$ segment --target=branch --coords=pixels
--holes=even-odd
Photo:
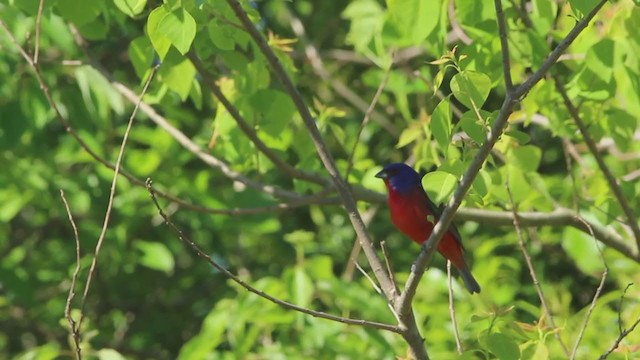
[[[116,162],[106,210],[102,228],[95,248],[95,251],[89,271],[80,307],[80,317],[78,323],[78,327],[81,327],[84,317],[84,312],[86,301],[97,265],[98,259],[104,240],[109,223],[113,202],[115,195],[119,171],[129,134],[131,130],[135,116],[142,100],[140,100],[136,105],[130,116],[120,147]],[[145,83],[139,99],[145,94],[159,66],[155,66]]]
[[[329,173],[349,215],[359,239],[363,243],[363,248],[380,284],[388,297],[392,288],[390,280],[386,274],[382,265],[376,254],[361,217],[357,209],[356,204],[347,184],[343,180],[332,156],[328,150],[316,125],[315,120],[310,113],[302,97],[282,66],[276,55],[269,46],[265,39],[252,22],[237,0],[227,0],[227,2],[270,64],[272,70],[291,98],[311,136],[312,140],[321,160]]]
[[[565,344],[562,340],[554,321],[551,311],[548,305],[533,265],[532,261],[525,244],[519,217],[517,210],[517,205],[514,201],[508,180],[507,179],[506,187],[513,216],[513,224],[516,230],[519,246],[524,258],[535,288],[546,316],[553,331],[554,335],[560,344],[566,356],[569,356],[569,351]]]
[[[395,303],[396,298],[393,294],[394,285],[386,272],[374,248],[358,210],[355,200],[347,183],[343,180],[332,156],[323,140],[322,136],[302,97],[279,61],[276,55],[243,9],[238,0],[227,0],[227,2],[268,61],[272,70],[294,103],[304,123],[308,130],[321,161],[330,175],[341,199],[371,267],[385,295],[390,302]],[[409,310],[400,316],[403,323],[400,324],[401,334],[409,345],[413,356],[417,359],[429,359],[413,315]]]
[[[253,287],[244,281],[221,265],[216,262],[200,248],[197,244],[187,237],[184,234],[167,216],[159,204],[154,191],[151,185],[152,183],[151,179],[147,179],[146,183],[148,191],[152,200],[160,215],[168,226],[173,230],[182,242],[189,246],[195,254],[204,259],[226,277],[239,285],[245,289],[284,308],[296,311],[316,317],[351,325],[358,325],[399,333],[399,328],[393,325],[365,320],[347,318],[309,309],[281,300]]]
[[[260,151],[281,171],[293,178],[305,180],[327,186],[330,185],[330,180],[318,174],[305,171],[294,167],[284,161],[258,137],[258,135],[254,129],[242,116],[239,111],[223,93],[217,85],[213,75],[206,68],[197,56],[191,50],[187,55],[203,79],[205,84],[225,108],[236,122],[238,126],[252,142],[256,147]]]
[[[596,161],[614,195],[620,204],[628,220],[628,224],[633,232],[639,251],[640,249],[640,228],[638,225],[636,214],[630,206],[617,181],[598,150],[595,142],[591,136],[587,127],[580,115],[578,110],[569,97],[559,77],[554,77],[556,88],[562,97],[565,105],[578,128],[589,150]]]
[[[607,0],[601,0],[591,12],[576,24],[569,33],[550,54],[539,69],[526,81],[511,92],[507,92],[499,113],[484,142],[462,178],[451,199],[445,208],[430,237],[424,244],[408,278],[396,308],[400,314],[404,314],[409,308],[416,291],[419,282],[436,249],[439,242],[449,227],[456,212],[477,174],[503,130],[516,101],[533,87],[546,73],[562,53],[575,39],[604,4]]]
[[[74,235],[76,247],[76,266],[72,276],[71,283],[65,307],[64,314],[70,326],[70,333],[75,345],[75,354],[76,360],[81,360],[82,356],[80,344],[80,337],[79,326],[71,315],[71,304],[75,296],[75,291],[78,275],[80,271],[80,242],[77,227],[74,220],[69,206],[62,189],[60,189],[60,195],[65,207]]]
[[[450,316],[452,323],[453,331],[456,343],[456,348],[459,355],[463,355],[463,349],[461,341],[459,335],[458,328],[455,311],[454,302],[453,286],[452,281],[451,265],[451,261],[447,259],[447,267],[448,287],[449,309]]]
[[[38,64],[39,62],[40,39],[41,23],[42,15],[44,4],[44,0],[40,0],[39,2],[35,24],[35,42],[33,60],[34,64]]]
[[[322,59],[317,50],[310,42],[307,38],[305,29],[303,23],[293,14],[289,10],[287,13],[294,33],[301,41],[304,47],[304,52],[316,75],[330,84],[334,91],[363,113],[368,113],[368,103],[364,100],[355,92],[338,80],[331,77],[324,65]],[[370,117],[394,137],[399,136],[400,130],[387,118],[381,113],[374,110],[370,110]]]
[[[607,358],[612,352],[616,350],[622,340],[632,332],[633,332],[640,322],[640,318],[639,316],[629,329],[626,330],[621,333],[611,347],[604,353],[599,357],[599,360],[603,360]]]
[[[570,357],[571,360],[575,359],[579,345],[581,341],[585,331],[587,327],[592,313],[595,307],[597,299],[598,299],[604,286],[605,281],[608,273],[608,270],[605,266],[605,270],[602,274],[601,280],[597,288],[585,317],[584,323],[579,333]]]
[[[357,133],[356,137],[347,162],[347,167],[344,178],[347,183],[349,180],[349,175],[353,167],[353,160],[358,143],[359,144],[361,135],[364,129],[369,122],[371,115],[374,110],[383,91],[387,83],[390,74],[391,66],[385,70],[383,78],[381,81],[371,102],[365,113],[365,115]]]

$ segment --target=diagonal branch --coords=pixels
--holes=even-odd
[[[573,103],[569,97],[564,86],[558,76],[554,77],[556,89],[562,97],[565,105],[578,128],[589,150],[596,161],[614,195],[620,204],[628,220],[628,224],[633,232],[639,251],[640,249],[640,228],[637,221],[638,218],[634,211],[629,204],[616,179],[607,165],[598,150],[595,142],[591,136],[586,125],[580,116],[578,108]]]
[[[141,99],[134,108],[129,119],[120,147],[115,165],[114,173],[111,186],[105,215],[102,227],[95,249],[84,290],[81,302],[80,311],[80,317],[78,323],[78,328],[80,328],[84,319],[84,311],[87,299],[91,286],[92,281],[97,265],[100,252],[103,245],[109,223],[116,190],[119,171],[130,131],[141,102]],[[140,99],[144,96],[159,66],[155,66],[152,70],[144,86],[140,95]]]
[[[80,241],[76,224],[63,190],[60,188],[60,195],[64,205],[70,223],[74,234],[76,249],[76,266],[72,275],[70,287],[65,307],[64,314],[70,327],[70,334],[73,340],[75,347],[75,354],[76,360],[82,360],[82,355],[80,343],[80,330],[78,324],[71,315],[71,304],[75,296],[77,279],[80,271],[80,264],[81,260],[80,253]]]
[[[376,253],[357,208],[348,186],[343,180],[332,156],[328,150],[316,125],[315,120],[309,111],[301,95],[291,80],[274,52],[270,47],[265,39],[253,23],[237,0],[226,0],[235,14],[261,51],[269,63],[275,75],[282,84],[285,90],[290,96],[302,118],[304,123],[308,130],[321,160],[329,173],[349,215],[360,241],[364,243],[363,248],[376,276],[384,291],[386,296],[390,297],[392,285]]]
[[[225,108],[236,122],[239,127],[258,149],[280,170],[291,177],[309,181],[327,186],[331,181],[327,178],[315,173],[311,173],[294,167],[290,165],[283,160],[258,137],[258,135],[251,125],[243,118],[239,111],[223,93],[217,85],[213,75],[206,68],[197,56],[192,51],[186,54],[204,80],[205,84]]]
[[[564,342],[563,342],[557,327],[555,324],[551,311],[547,303],[542,287],[538,278],[530,256],[525,243],[519,216],[518,214],[517,205],[514,200],[508,180],[507,179],[506,188],[513,216],[513,224],[516,230],[518,240],[518,244],[525,260],[530,275],[544,311],[555,337],[560,344],[566,356],[569,356],[569,352],[567,347]]]
[[[322,162],[333,181],[336,189],[341,199],[371,267],[387,299],[393,304],[397,301],[393,293],[394,285],[385,270],[377,254],[357,207],[356,202],[348,185],[342,178],[334,160],[326,145],[318,128],[303,99],[274,52],[243,9],[238,0],[226,0],[233,11],[259,48],[269,63],[273,72],[293,101],[310,135],[319,156]],[[406,311],[401,316],[400,333],[410,346],[410,351],[415,359],[429,359],[416,323],[412,311]]]
[[[370,116],[372,120],[376,122],[390,134],[395,137],[400,134],[400,130],[386,117],[381,113],[373,109],[369,110],[369,106],[366,101],[342,82],[332,77],[325,67],[321,57],[316,48],[307,38],[305,29],[303,24],[292,12],[287,10],[286,14],[289,18],[292,30],[297,37],[301,40],[304,47],[304,52],[316,75],[330,84],[334,91],[360,111],[365,114],[370,111]]]
[[[484,142],[463,176],[451,199],[445,208],[430,237],[424,244],[408,278],[396,308],[400,314],[405,313],[409,308],[416,291],[418,284],[440,241],[448,229],[457,210],[476,176],[502,132],[517,100],[531,89],[542,78],[563,52],[589,23],[607,0],[601,0],[590,13],[577,23],[569,33],[550,54],[537,71],[526,81],[511,92],[507,92],[499,113]]]
[[[184,234],[168,217],[159,204],[151,185],[152,183],[151,179],[147,179],[146,186],[152,200],[160,215],[168,226],[174,231],[181,241],[188,245],[195,254],[204,259],[226,277],[230,279],[245,289],[259,296],[285,308],[296,311],[316,317],[334,321],[351,325],[358,325],[399,333],[399,328],[393,325],[365,320],[347,318],[309,309],[284,301],[255,288],[247,283],[215,261],[201,249],[197,244],[187,237]]]

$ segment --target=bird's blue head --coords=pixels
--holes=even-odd
[[[379,172],[375,176],[384,180],[387,187],[401,193],[411,191],[421,186],[421,176],[413,169],[409,166],[403,163],[393,163],[386,166]]]

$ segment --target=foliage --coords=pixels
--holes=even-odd
[[[277,204],[303,202],[304,206],[249,215],[210,214],[161,198],[173,221],[215,260],[265,293],[301,306],[347,317],[396,323],[386,301],[354,267],[349,255],[356,239],[348,215],[325,189],[330,182],[291,97],[270,70],[268,61],[224,1],[45,0],[39,24],[37,0],[1,0],[0,19],[30,55],[38,43],[41,74],[60,112],[91,150],[109,162],[115,162],[134,103],[123,97],[118,84],[140,92],[154,65],[161,64],[143,100],[198,147],[194,151],[143,110],[137,113],[121,166],[138,179],[153,178],[155,186],[189,203],[216,209],[251,209]],[[583,140],[554,82],[562,82],[632,209],[640,211],[638,119],[640,107],[640,10],[633,1],[614,1],[607,4],[544,79],[525,95],[466,197],[462,207],[511,212],[507,183],[518,211],[548,214],[559,207],[576,210],[582,218],[619,236],[630,253],[595,240],[588,232],[554,222],[524,231],[532,261],[557,329],[549,324],[520,251],[514,226],[498,226],[489,220],[459,223],[473,272],[484,290],[472,297],[454,280],[455,307],[465,358],[538,359],[567,357],[554,335],[555,331],[572,350],[605,267],[609,271],[576,355],[587,359],[607,351],[619,334],[619,317],[627,328],[640,315],[638,249],[624,211]],[[349,180],[359,196],[361,213],[378,210],[368,228],[376,241],[385,240],[397,280],[403,285],[419,250],[391,226],[380,198],[385,186],[373,176],[383,164],[411,159],[425,173],[423,184],[435,202],[446,202],[484,141],[506,94],[495,6],[489,1],[357,0],[351,2],[271,0],[241,3],[302,94],[343,175],[355,146]],[[104,359],[139,358],[220,359],[243,358],[391,358],[407,354],[407,345],[398,334],[365,327],[345,325],[287,310],[243,289],[198,258],[165,227],[145,188],[121,176],[105,241],[84,310],[81,347],[84,355]],[[58,191],[63,188],[79,230],[82,268],[71,313],[77,320],[83,290],[107,206],[114,171],[95,160],[67,130],[44,95],[37,78],[6,32],[0,32],[0,258],[0,327],[0,357],[51,359],[74,354],[64,310],[76,262],[74,237]],[[597,1],[515,1],[502,2],[507,23],[513,83],[521,84],[542,64],[549,52],[594,5]],[[418,289],[413,308],[431,358],[456,357],[444,261],[437,256]],[[276,157],[321,179],[315,182],[289,176],[258,147],[214,92],[216,85]],[[630,334],[611,358],[637,357],[640,330]],[[367,106],[386,77],[381,96],[360,134]],[[307,36],[294,29],[299,16]]]

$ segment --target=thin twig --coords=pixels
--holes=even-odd
[[[506,188],[513,216],[513,224],[516,230],[518,240],[518,244],[524,258],[538,296],[553,333],[560,344],[566,356],[569,356],[569,351],[562,339],[555,323],[550,309],[548,305],[541,285],[538,279],[533,263],[526,247],[517,209],[517,205],[514,200],[508,180],[506,183]]]
[[[75,292],[78,275],[80,271],[80,243],[78,230],[71,211],[62,189],[60,189],[60,195],[65,207],[74,235],[76,247],[76,266],[73,273],[70,287],[65,307],[64,314],[70,326],[70,333],[75,345],[75,354],[76,360],[82,360],[82,355],[80,343],[80,330],[78,325],[71,315],[71,305],[75,296]]]
[[[383,256],[387,270],[392,282],[396,285],[395,289],[396,293],[399,293],[399,289],[397,286],[397,281],[396,283],[393,267],[392,269],[390,258],[386,248],[386,241],[381,241],[380,244],[383,255]]]
[[[375,108],[382,93],[387,83],[390,73],[391,67],[388,67],[385,71],[382,79],[370,104],[365,113],[365,115],[361,124],[358,131],[348,159],[347,166],[344,177],[346,182],[350,181],[349,180],[349,175],[353,167],[353,162],[356,149],[359,143],[362,132],[369,122],[372,113]]]
[[[604,286],[604,284],[608,274],[608,267],[604,258],[602,251],[596,242],[596,246],[600,254],[601,259],[603,263],[604,268],[599,285],[596,290],[589,308],[588,308],[583,325],[581,328],[573,348],[570,358],[571,360],[575,359],[579,345],[582,339],[587,327],[592,313],[595,307],[597,300],[599,297]],[[590,231],[594,242],[596,241],[593,235],[593,231]],[[585,225],[589,226],[588,224]],[[582,218],[579,219],[582,220]]]
[[[81,302],[80,313],[80,317],[77,325],[80,327],[84,318],[84,311],[88,294],[90,290],[92,281],[97,265],[99,254],[103,245],[110,218],[117,185],[118,176],[122,159],[128,138],[130,132],[136,115],[143,97],[147,90],[159,66],[160,65],[153,67],[151,73],[146,81],[139,97],[140,101],[136,105],[133,110],[129,119],[120,147],[115,166],[108,202],[102,227],[95,249],[94,256],[93,256]]]
[[[635,328],[640,324],[640,318],[639,316],[629,329],[626,330],[621,333],[616,340],[608,350],[599,357],[599,360],[603,360],[607,358],[611,353],[617,349],[623,339],[636,329]]]
[[[623,291],[621,295],[620,301],[618,309],[618,322],[619,334],[622,334],[624,330],[623,329],[624,327],[622,317],[621,315],[622,311],[624,298],[628,290],[633,284],[634,283],[628,283]]]
[[[291,11],[287,11],[293,32],[301,41],[304,47],[304,52],[316,75],[325,81],[329,83],[335,92],[360,111],[366,113],[369,105],[366,101],[342,82],[332,77],[325,67],[321,57],[315,47],[307,38],[305,29],[303,24]],[[377,123],[394,137],[396,137],[400,134],[400,130],[382,113],[372,110],[370,115],[371,119]],[[417,50],[423,51],[418,48]]]
[[[374,249],[356,205],[355,201],[348,186],[343,180],[332,156],[328,150],[314,119],[300,94],[274,52],[270,47],[263,35],[258,30],[237,0],[227,0],[234,13],[243,25],[267,60],[277,79],[282,83],[284,90],[288,93],[292,100],[310,134],[315,147],[320,158],[331,177],[348,213],[358,237],[363,244],[363,249],[381,286],[387,297],[392,286]]]
[[[34,64],[38,64],[39,62],[40,39],[41,25],[41,21],[44,4],[44,0],[40,0],[39,3],[36,17],[35,28],[35,42],[33,60]]]
[[[248,291],[285,308],[307,314],[316,317],[334,321],[351,325],[359,325],[394,332],[396,333],[400,331],[397,326],[372,321],[346,318],[322,312],[309,309],[281,300],[255,288],[247,283],[215,261],[194,242],[183,233],[169,218],[165,213],[159,203],[152,188],[152,183],[151,179],[146,179],[147,189],[154,204],[160,215],[168,226],[174,231],[180,240],[187,245],[198,256],[204,259],[221,273]]]
[[[187,56],[203,78],[205,84],[220,102],[235,121],[239,127],[257,148],[261,152],[282,172],[294,178],[305,180],[324,185],[330,185],[330,179],[315,173],[311,173],[294,167],[284,161],[260,139],[253,127],[246,121],[239,111],[224,94],[221,89],[217,86],[213,75],[206,68],[197,56],[193,52],[189,52]]]
[[[396,297],[393,296],[393,285],[378,256],[359,212],[354,198],[350,188],[341,175],[332,156],[326,145],[314,119],[301,95],[277,57],[263,36],[250,19],[238,0],[226,0],[233,11],[267,60],[274,74],[291,98],[307,129],[318,154],[325,168],[329,174],[341,199],[373,272],[385,295],[390,302],[395,303]],[[401,318],[400,333],[410,346],[412,356],[419,360],[429,358],[412,312],[406,310],[402,313],[398,312]]]
[[[456,347],[458,354],[463,355],[463,349],[461,341],[458,330],[458,326],[455,312],[454,301],[453,287],[451,267],[451,261],[447,259],[447,268],[448,286],[449,308],[449,313],[451,318],[454,335],[456,343]]]
[[[420,254],[415,262],[396,307],[402,309],[408,309],[414,296],[420,280],[436,249],[439,242],[448,229],[457,210],[470,187],[507,123],[508,118],[516,101],[540,81],[557,59],[584,29],[606,2],[606,0],[601,0],[589,14],[579,21],[569,33],[550,54],[537,71],[511,93],[507,92],[505,99],[485,141],[468,167],[459,184],[436,225],[428,240],[424,243]],[[404,314],[401,309],[400,314]]]
[[[588,310],[582,327],[581,328],[573,348],[570,358],[571,360],[575,359],[579,345],[583,337],[585,331],[587,327],[592,313],[595,307],[597,299],[598,299],[604,286],[605,281],[607,277],[608,271],[606,267],[602,274],[600,283],[596,290],[591,303]]]
[[[455,0],[449,0],[447,11],[448,15],[448,18],[452,28],[452,32],[466,45],[469,45],[473,43],[473,41],[464,31],[457,20],[455,13]]]
[[[586,125],[580,116],[578,108],[574,105],[559,77],[554,75],[555,85],[557,90],[563,98],[564,103],[568,110],[574,122],[577,126],[588,148],[603,174],[609,186],[620,205],[628,220],[628,224],[632,231],[636,241],[637,246],[640,250],[640,228],[637,221],[638,218],[634,211],[629,204],[616,179],[602,157],[593,138],[592,138]]]

